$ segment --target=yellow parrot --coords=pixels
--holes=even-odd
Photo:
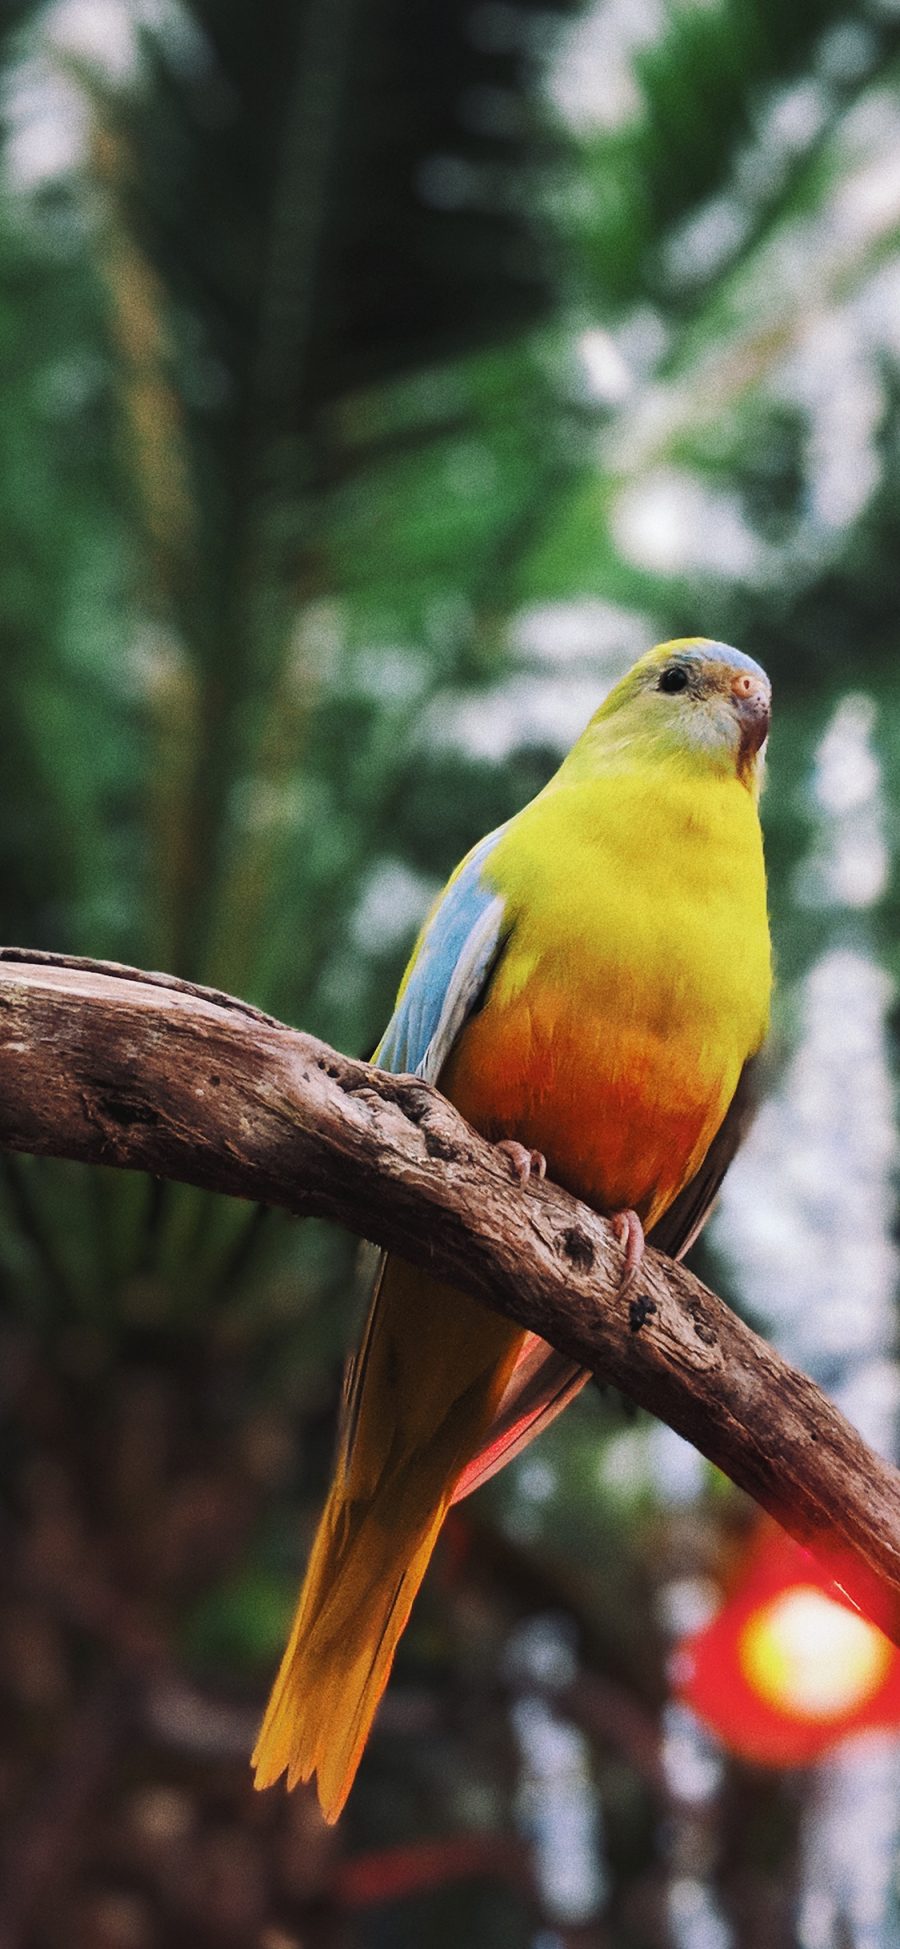
[[[681,1256],[703,1224],[747,1122],[752,1065],[768,1029],[771,963],[758,800],[771,697],[767,676],[749,656],[719,642],[685,637],[654,648],[614,687],[548,785],[519,814],[475,846],[451,878],[420,934],[375,1061],[433,1080],[482,1134],[505,1147],[515,1177],[543,1172],[617,1222],[625,1245],[625,1279],[633,1279],[647,1233],[659,1248]],[[257,1786],[316,1778],[322,1809],[334,1821],[346,1800],[396,1648],[447,1509],[523,1447],[576,1393],[586,1374],[538,1339],[394,1256],[382,1256],[361,1345],[349,1369],[338,1458],[290,1637],[254,1753]]]

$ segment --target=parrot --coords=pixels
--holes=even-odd
[[[771,709],[769,678],[751,656],[718,641],[688,636],[653,647],[614,685],[555,774],[531,802],[468,852],[434,905],[416,942],[375,1062],[436,1084],[478,1132],[504,1150],[513,1181],[548,1175],[615,1224],[623,1248],[623,1291],[637,1277],[645,1240],[676,1258],[700,1232],[752,1114],[755,1076],[768,1027],[772,971],[759,800]],[[257,1787],[315,1779],[325,1820],[337,1820],[350,1790],[398,1643],[448,1509],[521,1451],[578,1392],[588,1374],[544,1341],[392,1252],[379,1257],[361,1344],[348,1366],[334,1478],[312,1549],[292,1629],[253,1755]]]

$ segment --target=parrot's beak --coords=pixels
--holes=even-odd
[[[732,681],[732,693],[741,730],[740,759],[746,764],[761,748],[768,736],[771,712],[771,689],[767,681],[748,672],[739,672]]]

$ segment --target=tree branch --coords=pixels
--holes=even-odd
[[[550,1182],[516,1186],[505,1162],[437,1092],[412,1076],[392,1076],[347,1057],[228,996],[159,975],[7,948],[0,956],[0,1147],[133,1169],[333,1220],[435,1271],[557,1347],[671,1425],[827,1563],[844,1588],[900,1644],[900,1475],[875,1454],[808,1378],[791,1368],[686,1269],[648,1251],[637,1309],[619,1298],[621,1251],[608,1223]]]

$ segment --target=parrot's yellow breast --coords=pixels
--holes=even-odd
[[[625,773],[547,791],[510,825],[491,858],[485,876],[506,898],[511,931],[482,1008],[470,1018],[444,1071],[440,1085],[476,1127],[491,1138],[511,1137],[546,1154],[549,1175],[604,1211],[633,1207],[649,1228],[696,1173],[726,1113],[745,1061],[758,1050],[766,1031],[771,975],[761,837],[755,802],[739,779],[691,779],[674,770],[662,788]]]

